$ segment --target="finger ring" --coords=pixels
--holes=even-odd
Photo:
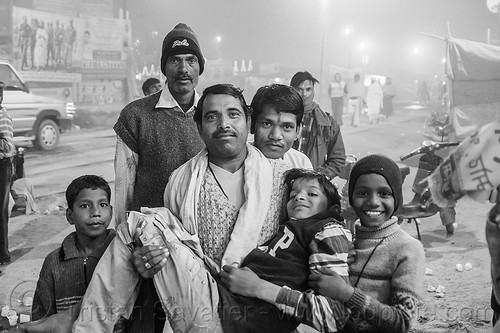
[[[148,261],[147,257],[144,255],[143,257],[142,255],[142,260],[146,262]]]
[[[148,270],[152,267],[147,261],[145,264],[145,268]]]

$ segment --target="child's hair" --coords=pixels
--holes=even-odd
[[[290,193],[291,192],[293,183],[298,179],[313,180],[317,180],[323,192],[328,200],[328,206],[331,207],[337,205],[340,212],[340,202],[341,198],[336,188],[328,179],[326,174],[320,171],[314,170],[310,170],[297,168],[293,168],[285,172],[285,185],[288,189],[287,196],[286,200],[288,201]]]
[[[352,206],[352,200],[354,188],[358,179],[362,175],[372,173],[379,174],[385,178],[392,190],[395,203],[394,212],[396,212],[403,202],[402,189],[402,179],[401,172],[397,164],[390,158],[386,156],[377,154],[373,154],[364,157],[355,163],[350,172],[348,194],[350,203]]]
[[[67,204],[69,209],[72,209],[74,203],[79,193],[84,189],[101,189],[105,191],[109,201],[111,198],[111,190],[108,183],[105,179],[100,176],[94,175],[82,175],[71,182],[67,188],[66,193],[66,198]]]

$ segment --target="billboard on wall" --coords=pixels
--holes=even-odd
[[[113,17],[113,0],[33,0],[33,9],[63,15],[76,17],[87,16]]]
[[[18,7],[13,7],[13,62],[19,70],[27,72],[43,72],[47,78],[60,72],[107,76],[115,78],[126,78],[126,65],[131,39],[130,20],[101,17],[77,17]],[[26,72],[24,76],[37,76]]]

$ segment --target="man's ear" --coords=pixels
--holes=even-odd
[[[69,208],[67,208],[66,211],[66,218],[68,222],[70,225],[74,225],[74,223],[72,219],[72,210]]]
[[[247,116],[246,118],[247,128],[248,133],[252,132],[251,131],[251,116]]]
[[[297,125],[295,140],[299,139],[301,137],[302,129],[303,128],[302,124],[298,126]]]

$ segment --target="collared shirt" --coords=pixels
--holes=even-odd
[[[13,124],[12,119],[9,115],[5,107],[1,107],[0,110],[0,159],[13,157],[16,153],[16,150],[13,139]]]
[[[115,157],[115,215],[114,213],[116,225],[126,220],[125,212],[131,209],[133,201],[134,192],[134,188],[136,180],[136,173],[139,162],[139,155],[130,149],[118,135],[117,138]],[[155,106],[155,109],[164,109],[164,111],[183,112],[181,108],[166,86],[162,91],[158,101]],[[195,90],[193,105],[186,113],[194,111],[200,97]]]

